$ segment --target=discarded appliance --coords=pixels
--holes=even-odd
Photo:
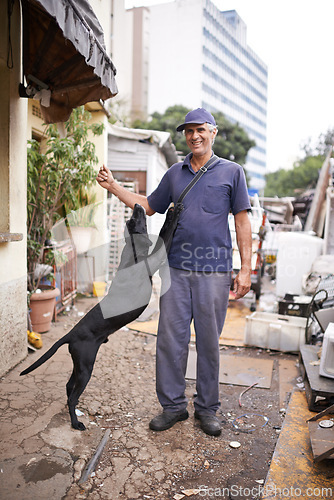
[[[319,374],[325,377],[334,378],[334,324],[332,321],[327,327],[324,336],[321,354],[320,363]],[[333,319],[334,322],[334,312],[333,314],[334,309],[330,308]],[[329,310],[321,310],[327,312]]]
[[[326,332],[326,330],[330,323],[334,322],[334,307],[326,307],[324,308],[314,312],[314,315],[322,331],[322,332]]]
[[[304,381],[305,391],[309,410],[312,411],[318,412],[323,410],[334,404],[334,380],[319,375],[319,359],[318,355],[319,347],[311,345],[304,345],[300,347],[299,364],[300,371]]]
[[[315,285],[315,292],[313,295],[309,305],[307,319],[307,324],[305,330],[305,342],[308,344],[315,344],[321,340],[323,340],[323,335],[329,323],[333,321],[334,322],[334,274],[328,274],[324,277],[318,276]]]

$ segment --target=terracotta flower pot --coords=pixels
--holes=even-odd
[[[50,329],[54,311],[56,301],[56,297],[60,295],[59,288],[40,286],[41,291],[32,293],[30,299],[30,318],[32,325],[33,331],[39,333],[43,333],[49,331]]]

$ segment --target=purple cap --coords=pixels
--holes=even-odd
[[[214,118],[208,111],[203,108],[198,108],[194,110],[187,113],[184,123],[181,124],[175,129],[179,132],[183,130],[187,124],[199,124],[208,123],[216,127],[216,123]]]

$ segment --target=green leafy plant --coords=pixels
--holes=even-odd
[[[67,219],[70,226],[75,227],[91,227],[96,228],[96,225],[94,221],[95,214],[96,208],[95,204],[93,205],[89,205],[85,207],[80,208],[76,210],[72,210],[67,216]]]
[[[103,124],[88,124],[90,114],[81,107],[73,111],[70,118],[65,124],[66,136],[62,137],[55,125],[47,125],[45,134],[46,136],[45,145],[33,139],[28,143],[27,160],[27,253],[28,275],[28,289],[31,293],[39,287],[41,277],[36,271],[44,263],[53,265],[54,259],[54,253],[51,247],[46,251],[46,243],[50,236],[51,228],[59,218],[66,216],[66,207],[75,207],[78,202],[78,194],[83,187],[91,185],[96,175],[94,167],[98,160],[95,151],[95,145],[87,139],[90,130],[95,136],[103,133]]]
[[[96,202],[96,193],[91,194],[86,186],[80,188],[76,197],[74,203],[65,205],[66,214],[67,220],[69,225],[75,227],[91,227],[96,228],[95,219],[96,211],[98,207],[102,202]]]

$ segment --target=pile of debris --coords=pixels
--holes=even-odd
[[[254,230],[253,238],[259,242],[256,251],[261,257],[258,263],[260,276],[266,275],[271,279],[275,289],[275,301],[271,310],[253,312],[246,320],[244,339],[245,345],[287,352],[295,352],[299,354],[300,370],[304,381],[308,410],[320,413],[308,421],[314,462],[318,462],[326,458],[334,458],[334,418],[328,418],[328,414],[334,413],[334,189],[333,184],[331,150],[328,154],[320,172],[316,188],[307,192],[297,199],[287,198],[253,198],[253,215],[258,214],[258,231]]]

